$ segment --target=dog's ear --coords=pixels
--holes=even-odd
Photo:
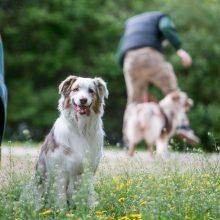
[[[185,102],[184,106],[187,112],[191,107],[192,107],[194,103],[193,100],[187,97],[186,101]]]
[[[99,78],[96,77],[94,80],[96,88],[97,88],[98,94],[99,96],[103,97],[108,98],[109,93],[105,82],[103,79]]]
[[[69,75],[71,76],[68,76],[64,81],[63,80],[59,86],[59,94],[63,94],[65,97],[69,95],[71,86],[72,86],[75,81],[76,81],[77,77],[78,76]]]

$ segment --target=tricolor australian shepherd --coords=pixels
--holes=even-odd
[[[100,78],[84,78],[72,75],[68,77],[60,84],[59,89],[60,98],[58,107],[60,114],[46,138],[43,144],[36,167],[37,185],[39,201],[38,205],[42,206],[45,198],[45,197],[49,197],[52,190],[54,194],[55,206],[61,208],[73,203],[74,192],[79,184],[80,180],[86,169],[92,174],[94,174],[98,166],[102,153],[104,131],[102,122],[104,99],[108,97],[108,91],[105,82]]]
[[[175,134],[177,127],[181,124],[183,120],[187,119],[186,117],[186,113],[191,106],[193,105],[193,101],[189,98],[185,92],[179,91],[174,91],[167,95],[158,103],[153,102],[143,103],[138,104],[134,103],[129,104],[128,109],[128,115],[127,124],[126,128],[125,133],[127,137],[129,146],[128,154],[131,156],[134,154],[135,146],[143,139],[147,144],[151,154],[153,154],[153,149],[156,145],[156,152],[164,157],[168,154],[168,147],[169,139]]]

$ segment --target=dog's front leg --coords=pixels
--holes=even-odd
[[[96,199],[96,195],[94,187],[94,180],[93,173],[87,170],[82,174],[77,176],[77,180],[78,181],[74,182],[74,191],[73,189],[70,193],[72,200],[71,200],[74,204],[72,205],[80,205],[82,208],[84,204],[85,206],[91,208],[89,209],[94,209],[97,205],[98,204],[98,200]]]
[[[55,207],[59,209],[63,209],[67,208],[67,192],[68,180],[66,176],[64,175],[59,175],[55,177],[55,180],[52,188],[55,189],[50,193],[53,194],[53,193],[55,194],[51,196],[54,196],[55,200]]]
[[[132,157],[134,155],[134,151],[136,146],[136,144],[132,144],[134,143],[130,144],[129,143],[128,156]]]
[[[90,209],[95,209],[95,208],[99,203],[95,190],[94,185],[94,178],[95,177],[91,176],[91,181],[89,185],[89,194],[88,201],[88,205]]]
[[[41,155],[38,162],[36,166],[35,183],[35,185],[34,190],[36,194],[35,199],[36,197],[36,209],[39,210],[43,209],[45,204],[46,196],[48,188],[48,178],[46,170],[47,170],[46,165],[45,158]]]
[[[162,158],[167,158],[169,154],[168,149],[168,143],[169,139],[165,137],[163,138],[159,138],[156,142],[156,151],[158,155],[162,156]]]
[[[46,187],[45,185],[47,184],[43,183],[37,184],[39,183],[35,184],[35,188],[33,189],[36,191],[34,191],[36,195],[35,197],[36,199],[36,210],[39,211],[43,209],[45,204]]]
[[[76,191],[77,179],[78,178],[71,177],[69,180],[69,182],[67,186],[67,201],[68,205],[70,208],[75,206],[76,205],[73,196],[74,198],[74,191]]]
[[[151,157],[154,157],[154,153],[153,155],[154,149],[154,144],[148,144],[148,147],[150,154]]]

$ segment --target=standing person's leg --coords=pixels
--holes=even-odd
[[[143,49],[136,49],[138,50],[133,50],[128,52],[125,57],[123,70],[124,74],[127,92],[127,105],[124,113],[123,124],[122,132],[123,134],[123,140],[125,144],[127,141],[126,134],[126,130],[127,118],[129,117],[130,113],[129,108],[129,104],[134,103],[139,103],[143,102],[143,98],[148,86],[148,77],[145,77],[148,75],[149,69],[149,68],[144,65],[146,65],[148,61],[148,57]]]
[[[155,64],[154,72],[151,76],[149,80],[151,83],[161,90],[164,95],[166,95],[171,92],[178,90],[179,90],[178,83],[172,65],[168,62],[167,62],[162,54],[156,51],[154,51],[154,62],[158,64],[156,66]]]
[[[127,104],[132,103],[139,103],[143,102],[143,98],[145,90],[146,90],[147,84],[146,80],[143,77],[141,73],[141,69],[134,63],[132,61],[132,57],[127,56],[129,57],[126,59],[125,59],[123,71],[126,85],[127,95]]]

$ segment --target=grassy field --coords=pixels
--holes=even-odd
[[[33,207],[33,198],[29,197],[32,193],[32,186],[31,184],[34,173],[34,168],[36,159],[35,155],[17,155],[10,153],[3,156],[2,167],[0,171],[0,220],[12,220],[55,219],[118,219],[122,220],[135,219],[178,219],[192,220],[203,219],[220,219],[220,155],[191,154],[181,154],[173,153],[169,159],[165,160],[161,160],[160,158],[150,159],[146,152],[138,152],[134,158],[127,158],[123,151],[105,151],[105,155],[98,169],[95,180],[95,188],[99,202],[98,206],[93,210],[89,209],[86,204],[83,193],[78,199],[76,208],[63,212],[52,208],[48,208],[40,212],[36,212]],[[25,193],[31,200],[21,200],[20,196]]]

